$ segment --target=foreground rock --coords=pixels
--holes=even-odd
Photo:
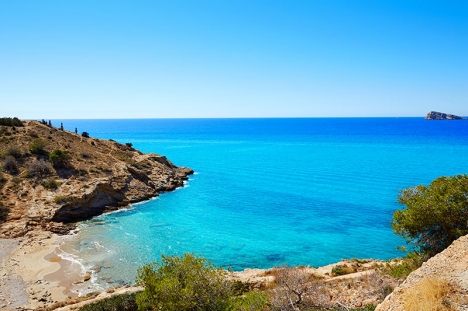
[[[430,310],[468,310],[468,236],[464,236],[453,242],[447,249],[430,259],[418,269],[411,273],[403,283],[399,286],[386,298],[384,302],[377,307],[375,311],[409,311],[409,304],[415,305],[413,310],[424,310],[423,308],[417,307],[416,303],[422,303],[426,294],[432,293],[431,297],[435,297],[437,284],[440,285],[440,293],[438,298],[430,302],[432,306]]]
[[[443,113],[434,111],[431,111],[426,115],[425,120],[467,120],[466,118],[450,114]]]
[[[7,154],[13,154],[16,168],[0,173],[0,209],[0,237],[20,237],[32,230],[46,230],[58,233],[66,233],[73,228],[75,222],[154,197],[163,192],[170,191],[182,186],[184,182],[193,171],[184,167],[177,167],[164,156],[153,154],[145,154],[133,148],[130,143],[124,145],[111,140],[95,139],[59,129],[34,121],[23,121],[25,127],[0,127],[0,152],[5,160]],[[68,157],[65,164],[52,166],[49,160],[49,155],[56,149],[67,152]],[[31,146],[39,140],[43,142],[44,147],[42,152],[33,152]],[[43,172],[32,165],[41,163]]]

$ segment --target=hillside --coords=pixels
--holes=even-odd
[[[388,296],[376,309],[376,311],[406,311],[437,310],[458,311],[468,310],[468,236],[462,236],[451,244],[448,248],[433,257],[426,262],[421,267],[410,274],[403,283],[394,289],[393,293]]]
[[[174,166],[165,156],[153,154],[145,154],[135,149],[129,144],[121,144],[111,140],[98,139],[64,130],[36,121],[23,121],[23,126],[0,126],[0,153],[1,157],[0,188],[0,237],[20,237],[29,231],[40,229],[64,234],[74,227],[75,222],[157,196],[163,192],[173,190],[181,186],[193,171],[187,168]]]

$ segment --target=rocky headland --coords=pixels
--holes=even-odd
[[[443,113],[441,112],[431,111],[426,115],[425,120],[467,120],[467,118],[450,114]]]
[[[176,166],[164,156],[151,153],[145,154],[133,148],[131,143],[122,144],[115,141],[93,138],[87,133],[72,132],[52,126],[49,121],[21,121],[17,119],[0,118],[0,276],[0,310],[38,310],[77,296],[69,290],[75,283],[85,286],[93,271],[71,273],[64,270],[71,263],[57,256],[61,241],[60,236],[68,233],[76,227],[77,222],[111,211],[123,208],[133,203],[144,201],[182,186],[193,171],[188,168]]]
[[[132,203],[143,201],[180,187],[193,171],[188,168],[176,166],[163,156],[155,154],[145,154],[133,148],[131,143],[123,144],[110,140],[99,139],[61,129],[36,121],[23,121],[23,126],[0,126],[0,150],[4,169],[0,176],[0,237],[7,238],[20,237],[32,230],[44,230],[63,234],[74,228],[75,222],[124,207]]]

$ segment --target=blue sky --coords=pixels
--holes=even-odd
[[[196,0],[176,1],[18,1],[0,0],[0,105],[3,116],[17,116],[24,119],[103,118],[268,117],[424,116],[430,109],[468,116],[468,1],[343,1],[319,0],[312,1]]]

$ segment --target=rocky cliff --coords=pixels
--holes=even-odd
[[[162,192],[170,191],[180,187],[193,171],[187,168],[174,166],[166,157],[154,154],[145,154],[135,149],[129,144],[121,144],[111,140],[96,139],[60,129],[35,121],[23,121],[24,126],[0,126],[0,152],[3,170],[0,174],[0,237],[19,237],[32,230],[40,229],[63,233],[74,227],[75,222],[157,196]]]
[[[454,242],[445,250],[430,259],[419,268],[410,274],[404,282],[393,291],[376,309],[376,311],[400,311],[423,310],[468,310],[468,236],[463,236]]]
[[[443,113],[434,111],[431,111],[426,115],[425,120],[466,120],[466,118],[450,114]]]

